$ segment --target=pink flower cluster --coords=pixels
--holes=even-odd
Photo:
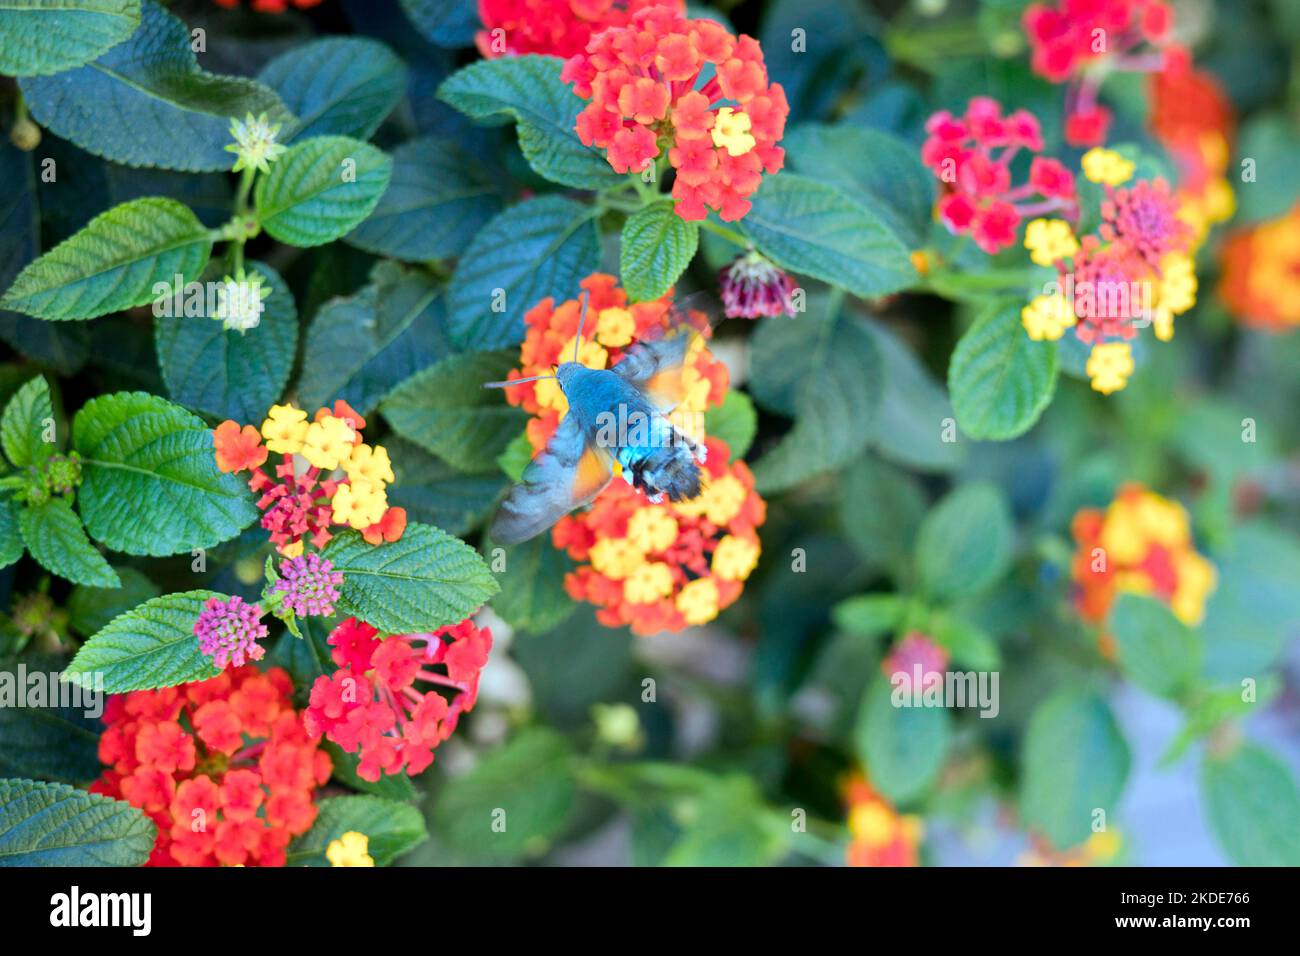
[[[1021,219],[1058,210],[1071,219],[1077,216],[1078,201],[1073,174],[1059,161],[1036,155],[1031,162],[1028,181],[1018,186],[1013,185],[1010,163],[1022,148],[1036,153],[1044,149],[1038,119],[1021,109],[1003,117],[1001,105],[989,96],[970,99],[965,115],[959,118],[944,110],[931,116],[926,125],[928,137],[922,148],[922,159],[944,186],[937,210],[939,218],[953,234],[970,234],[981,249],[992,254],[1015,243]]]
[[[227,599],[216,597],[209,598],[194,626],[194,634],[198,638],[201,652],[212,658],[214,666],[224,669],[231,662],[237,667],[243,666],[246,662],[260,660],[265,652],[258,640],[267,636],[268,628],[259,622],[263,612],[259,604],[249,604],[237,595]]]

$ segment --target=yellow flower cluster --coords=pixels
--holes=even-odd
[[[1091,148],[1082,158],[1081,165],[1086,178],[1095,183],[1103,185],[1117,186],[1122,184],[1132,177],[1136,167],[1133,161],[1127,159],[1117,152],[1100,147]]]
[[[372,446],[359,441],[360,435],[346,419],[327,414],[309,423],[306,412],[291,405],[273,405],[260,429],[269,451],[287,455],[300,455],[311,466],[328,473],[341,469],[348,481],[339,485],[332,500],[333,521],[361,531],[379,522],[388,508],[387,487],[395,478],[387,451],[383,446]]]
[[[375,867],[375,862],[368,852],[368,836],[356,831],[346,831],[341,837],[330,842],[326,850],[326,856],[332,867]]]

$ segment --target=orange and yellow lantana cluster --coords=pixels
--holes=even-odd
[[[1246,324],[1274,332],[1289,331],[1300,326],[1300,204],[1284,216],[1238,232],[1229,237],[1223,248],[1223,270],[1219,293],[1225,304]]]
[[[690,501],[652,503],[640,492],[618,479],[609,485],[588,510],[565,517],[552,530],[553,543],[582,564],[565,579],[570,595],[598,606],[598,620],[609,626],[629,626],[640,635],[706,623],[738,598],[761,553],[757,529],[766,518],[765,503],[754,489],[753,475],[742,461],[731,462],[727,444],[703,434],[703,412],[722,403],[729,383],[728,369],[709,352],[701,335],[691,344],[682,376],[682,399],[669,419],[681,430],[708,448],[700,496]],[[611,368],[637,339],[669,326],[672,293],[654,301],[631,304],[613,276],[595,273],[580,284],[590,297],[579,361],[591,368]],[[578,298],[556,304],[548,297],[527,313],[520,369],[509,374],[511,379],[549,373],[554,365],[572,359],[581,307]],[[533,414],[525,432],[535,453],[545,447],[567,411],[566,397],[553,379],[507,388],[507,400]]]
[[[1076,513],[1071,525],[1077,548],[1071,568],[1076,588],[1075,603],[1081,618],[1092,623],[1104,622],[1118,593],[1151,595],[1166,603],[1180,620],[1190,626],[1198,625],[1204,616],[1205,604],[1216,583],[1216,568],[1194,548],[1188,514],[1180,504],[1146,489],[1133,482],[1122,487],[1107,509],[1085,508]],[[1102,638],[1103,651],[1110,654],[1113,650],[1110,639]]]
[[[890,803],[872,788],[864,775],[855,772],[845,780],[841,789],[848,808],[848,822],[851,838],[847,853],[847,865],[855,867],[914,867],[919,865],[919,848],[923,835],[923,820],[918,816],[898,813]]]

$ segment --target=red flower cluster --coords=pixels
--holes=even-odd
[[[678,201],[676,211],[685,220],[700,220],[713,208],[727,221],[744,217],[751,205],[746,198],[758,189],[763,171],[773,175],[783,167],[784,151],[776,145],[782,137],[789,108],[781,85],[769,83],[759,42],[746,35],[735,38],[715,20],[685,18],[674,7],[661,5],[636,12],[627,26],[609,29],[593,37],[583,53],[568,60],[561,77],[590,103],[578,116],[575,129],[584,144],[604,148],[611,167],[618,173],[643,171],[667,148],[668,161],[676,171],[672,194]],[[705,83],[699,83],[705,69],[713,73]]]
[[[1031,163],[1028,183],[1013,187],[1009,163],[1023,147],[1035,153],[1044,149],[1038,119],[1022,109],[1003,117],[1000,104],[989,96],[970,99],[965,115],[959,118],[944,110],[931,116],[925,127],[929,135],[922,148],[922,159],[943,184],[944,193],[937,205],[938,216],[952,234],[970,234],[980,248],[991,254],[1014,243],[1021,219],[1061,209],[1069,217],[1077,216],[1077,197],[1073,174],[1056,160],[1036,155]]]
[[[1098,60],[1106,59],[1108,71],[1158,71],[1163,65],[1162,51],[1134,52],[1144,44],[1161,49],[1169,42],[1173,13],[1163,0],[1056,0],[1055,4],[1033,3],[1025,10],[1022,23],[1032,48],[1032,69],[1051,82],[1067,82],[1065,141],[1074,146],[1092,146],[1104,143],[1112,116],[1110,111],[1096,101],[1103,71],[1094,68]]]
[[[254,12],[280,14],[286,12],[290,6],[300,9],[309,9],[319,5],[323,0],[251,0],[250,7]],[[240,4],[240,0],[214,0],[216,5],[229,9],[237,8]]]
[[[308,830],[317,817],[313,792],[331,776],[331,760],[309,737],[291,701],[292,684],[286,672],[274,668],[263,673],[251,665],[229,669],[212,680],[109,697],[103,718],[107,726],[99,741],[99,759],[109,767],[89,790],[125,801],[145,812],[157,825],[158,836],[147,866],[284,865],[289,839]]]
[[[609,28],[627,26],[635,13],[658,4],[665,4],[682,13],[686,9],[683,0],[540,0],[478,0],[479,17],[484,27],[475,37],[477,47],[484,58],[534,53],[558,55],[565,58],[581,53],[593,36]]]
[[[359,777],[374,782],[383,774],[419,774],[432,763],[434,748],[453,733],[461,713],[470,711],[476,702],[480,673],[488,659],[492,643],[491,630],[477,628],[471,620],[430,633],[395,635],[380,640],[376,628],[350,617],[331,633],[328,640],[338,671],[315,679],[303,721],[310,735],[317,740],[323,735],[350,753],[360,752]],[[417,681],[450,691],[451,701],[439,694],[417,689]]]

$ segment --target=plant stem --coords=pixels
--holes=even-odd
[[[734,230],[706,218],[699,221],[699,226],[727,240],[733,244],[743,249],[748,249],[752,247],[752,243],[742,235]]]

